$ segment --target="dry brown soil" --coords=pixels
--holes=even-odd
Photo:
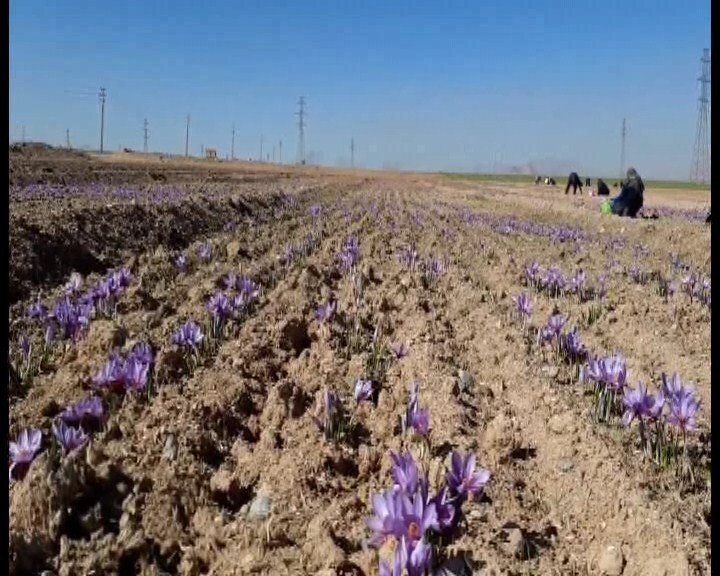
[[[377,552],[365,546],[371,494],[389,487],[389,451],[403,445],[396,428],[412,380],[420,383],[420,403],[430,409],[431,449],[423,462],[434,482],[453,448],[471,452],[493,473],[484,498],[467,509],[467,523],[450,550],[462,555],[475,574],[611,574],[658,576],[710,574],[710,310],[678,293],[667,302],[652,286],[631,284],[622,269],[636,263],[633,247],[644,244],[650,253],[638,262],[644,269],[669,271],[672,253],[709,276],[710,231],[704,224],[677,220],[633,221],[601,216],[590,197],[568,198],[557,189],[448,181],[437,177],[200,162],[124,154],[100,158],[33,148],[11,150],[11,183],[100,183],[151,187],[159,182],[185,187],[187,201],[149,206],[97,198],[10,203],[10,347],[24,331],[42,337],[21,314],[36,297],[50,302],[73,270],[94,277],[113,266],[130,265],[135,278],[112,320],[96,319],[79,343],[56,353],[50,366],[10,399],[8,439],[26,427],[41,427],[48,447],[52,420],[62,406],[87,396],[88,378],[100,369],[112,347],[146,339],[156,351],[157,388],[151,397],[115,399],[106,424],[86,448],[60,461],[48,448],[38,456],[25,478],[10,485],[10,574],[106,574],[377,574]],[[703,402],[695,442],[704,452],[694,485],[688,486],[640,458],[635,429],[593,424],[586,389],[552,366],[534,346],[527,346],[510,313],[525,262],[558,263],[567,274],[583,267],[592,282],[603,271],[611,275],[599,320],[588,326],[582,318],[592,304],[564,297],[553,300],[532,293],[536,328],[557,308],[579,329],[584,342],[599,353],[620,352],[627,358],[631,381],[657,386],[662,372],[675,372],[695,383]],[[351,383],[364,375],[367,352],[346,354],[342,333],[353,308],[350,280],[338,272],[336,255],[348,235],[358,236],[366,291],[362,318],[368,331],[381,324],[390,342],[407,341],[410,355],[390,366],[375,406],[365,406],[358,415],[364,433],[353,442],[336,445],[322,438],[312,417],[318,393],[329,386],[351,405]],[[264,285],[258,306],[190,376],[170,371],[170,336],[186,319],[207,320],[205,302],[230,271],[246,273]],[[542,237],[500,233],[461,221],[462,209],[581,228],[589,237],[578,245]],[[429,289],[398,260],[399,250],[414,240],[421,255],[446,258],[447,273]],[[322,204],[322,239],[314,252],[285,269],[278,258],[287,244],[300,242],[314,227],[308,206]],[[648,191],[649,203],[702,207],[704,198],[688,191]],[[321,332],[313,310],[332,295],[338,299],[339,316],[330,335]],[[625,239],[612,272],[604,242],[613,237]],[[211,263],[196,262],[197,246],[207,240],[215,249]],[[172,263],[181,250],[194,262],[187,273],[178,273]],[[458,369],[469,371],[476,383],[458,393]],[[252,512],[259,497],[271,503],[269,516]],[[296,208],[282,209],[281,193],[298,199]],[[506,540],[519,529],[523,545],[513,549]]]

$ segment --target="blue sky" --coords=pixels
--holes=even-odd
[[[283,160],[295,161],[297,148],[296,103],[301,94],[307,99],[306,149],[318,163],[335,165],[349,162],[351,136],[356,141],[356,164],[376,168],[483,171],[505,165],[574,166],[583,173],[615,175],[619,170],[621,122],[627,117],[626,159],[645,177],[688,179],[696,124],[700,56],[710,40],[710,2],[665,0],[526,0],[486,1],[330,0],[177,1],[127,0],[121,2],[24,0],[10,5],[10,139],[21,139],[23,125],[27,139],[63,144],[67,127],[74,146],[99,146],[99,106],[96,98],[66,93],[107,88],[106,148],[143,148],[142,119],[149,119],[151,150],[183,153],[186,115],[191,114],[190,148],[197,155],[201,145],[216,147],[223,157],[230,153],[232,124],[236,125],[235,156],[258,157],[262,136],[266,153],[283,140]]]

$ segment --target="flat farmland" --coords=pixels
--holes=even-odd
[[[89,155],[22,145],[10,149],[10,248],[9,309],[10,573],[101,574],[373,574],[392,573],[393,556],[406,545],[436,574],[709,575],[711,562],[710,228],[702,219],[709,192],[648,185],[645,208],[657,219],[621,219],[600,214],[598,197],[563,195],[564,188],[488,179],[206,161],[133,154]]]

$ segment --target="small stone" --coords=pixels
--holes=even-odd
[[[168,434],[166,438],[162,454],[163,458],[169,461],[174,461],[177,456],[178,447],[176,438],[174,434]]]
[[[465,392],[471,389],[475,382],[474,377],[470,373],[463,369],[459,369],[458,372],[459,388],[460,392]]]
[[[232,260],[236,257],[239,252],[240,248],[240,243],[237,241],[231,241],[226,247],[226,251],[228,260]]]
[[[598,564],[599,574],[606,576],[620,576],[623,572],[625,564],[625,560],[621,548],[612,545],[605,548],[598,560]]]
[[[502,547],[505,553],[509,556],[520,559],[525,559],[527,556],[527,546],[526,541],[522,532],[519,528],[514,528],[507,530],[507,542],[503,543]]]
[[[575,432],[577,429],[572,413],[568,411],[568,412],[561,414],[557,414],[549,419],[548,426],[551,431],[557,434],[567,433],[571,434]]]
[[[248,520],[263,520],[269,517],[271,513],[271,505],[272,507],[271,499],[267,496],[262,494],[258,494],[251,504],[247,514]]]
[[[561,472],[565,473],[569,472],[574,469],[574,463],[573,463],[569,461],[564,461],[559,464],[559,468]]]

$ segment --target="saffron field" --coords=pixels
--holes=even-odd
[[[695,575],[711,573],[710,229],[701,219],[706,191],[646,192],[646,204],[657,209],[658,220],[627,220],[601,215],[597,198],[564,196],[562,189],[421,175],[321,170],[110,155],[105,159],[55,150],[11,149],[10,206],[9,411],[10,573],[95,574],[420,574]]]

